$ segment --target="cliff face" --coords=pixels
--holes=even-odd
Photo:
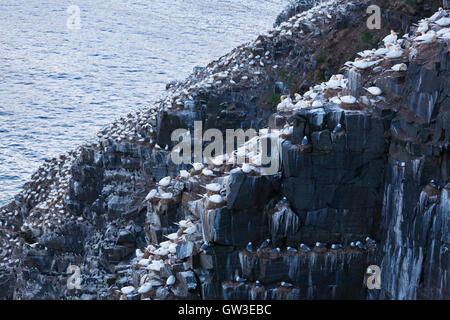
[[[399,54],[392,58],[366,51],[360,53],[364,61],[346,62],[349,55],[372,46],[368,41],[351,46],[348,39],[358,39],[365,28],[367,1],[333,1],[283,20],[274,30],[235,50],[204,68],[197,68],[185,82],[168,84],[168,96],[156,106],[123,117],[100,132],[97,140],[43,165],[11,204],[1,210],[0,297],[8,299],[178,299],[448,299],[450,294],[448,279],[449,216],[450,64],[449,41],[443,32],[425,44],[415,39],[415,13],[393,3],[383,6],[383,29],[373,33],[371,41],[377,42],[391,29],[410,33],[410,37],[398,38]],[[276,175],[265,176],[255,161],[249,171],[231,162],[207,166],[174,165],[170,160],[171,132],[178,128],[191,128],[196,120],[202,121],[204,129],[269,128],[282,130],[280,142],[281,167]],[[365,283],[369,265],[381,266],[381,290],[367,290]],[[81,266],[82,287],[78,290],[68,290],[66,269],[70,265]],[[450,15],[444,9],[426,23],[437,33],[444,28],[435,22]],[[306,90],[319,75],[330,80]],[[340,69],[345,62],[346,76],[328,77]],[[305,94],[286,98],[275,108],[281,96],[297,92]],[[382,93],[366,90],[374,86]],[[318,59],[327,51],[327,58]]]

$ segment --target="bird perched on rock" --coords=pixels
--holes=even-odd
[[[283,287],[293,287],[293,284],[286,282],[282,281],[280,285]]]
[[[376,241],[370,238],[371,237],[366,237],[365,241],[366,241],[367,244],[374,245],[376,244]]]
[[[272,253],[278,253],[282,250],[279,248],[274,248],[269,251]]]
[[[287,248],[288,253],[289,252],[297,252],[297,249],[293,248],[289,246]]]
[[[260,246],[260,249],[264,249],[264,248],[268,247],[271,242],[271,241],[270,239],[266,239],[265,242],[264,240]]]
[[[343,130],[341,129],[343,129],[341,124],[339,122],[333,130],[333,134],[335,134],[341,131]]]
[[[355,245],[359,248],[363,250],[367,249],[366,248],[366,247],[361,241],[357,241]]]
[[[331,249],[335,249],[334,250],[338,249],[342,249],[344,247],[340,244],[332,244],[331,247]]]
[[[300,248],[306,251],[311,251],[310,247],[303,243],[301,245],[300,243]]]
[[[309,143],[308,138],[309,137],[305,136],[304,137],[301,144],[303,146],[305,146]]]
[[[247,281],[248,280],[239,276],[236,276],[235,281],[238,282],[242,283]]]
[[[246,247],[247,251],[252,252],[253,252],[253,247],[252,242],[249,242]]]
[[[167,286],[171,286],[175,283],[176,279],[175,276],[172,275],[167,279],[166,284]]]
[[[315,246],[321,248],[322,247],[326,247],[327,244],[322,242],[316,242]]]
[[[205,244],[204,242],[200,248],[201,253],[202,251],[206,251],[210,245],[209,242],[205,242]]]
[[[256,280],[255,285],[258,289],[261,285],[260,281],[258,280]]]

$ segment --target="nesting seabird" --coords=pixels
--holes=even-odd
[[[271,241],[270,239],[266,239],[265,242],[264,240],[260,246],[260,249],[264,249],[264,248],[268,247],[271,242]]]
[[[303,243],[301,243],[300,246],[300,248],[306,251],[311,251],[310,247]]]

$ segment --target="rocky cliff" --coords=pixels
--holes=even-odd
[[[382,8],[382,29],[369,31],[366,26],[368,1],[333,0],[305,11],[285,13],[274,29],[202,68],[198,68],[184,81],[167,84],[167,97],[149,107],[123,117],[100,131],[96,139],[61,157],[47,161],[34,175],[14,201],[0,211],[0,297],[6,299],[422,299],[448,299],[450,295],[448,275],[449,255],[448,223],[450,214],[449,185],[450,92],[449,11],[436,9],[438,1],[410,4],[400,1],[376,1]],[[177,128],[193,128],[194,121],[201,121],[204,129],[264,129],[265,134],[251,140],[233,153],[216,157],[212,164],[175,165],[170,159],[171,133]],[[277,174],[264,175],[261,163],[261,139],[275,137],[279,148],[280,167]],[[378,265],[381,270],[381,290],[367,290],[367,266]],[[67,284],[69,264],[80,267],[81,289],[71,289]],[[249,163],[242,166],[233,160],[237,153],[248,157]],[[245,151],[250,145],[256,149],[252,155]]]

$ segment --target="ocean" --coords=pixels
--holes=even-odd
[[[0,8],[0,205],[7,204],[43,161],[68,151],[94,136],[99,129],[119,116],[138,108],[150,105],[164,94],[166,84],[172,80],[181,80],[188,76],[195,66],[203,66],[218,58],[240,44],[253,39],[259,34],[271,28],[278,14],[288,4],[288,0],[152,0],[144,1],[119,0],[99,1],[75,0],[71,1],[51,0],[1,0]]]

